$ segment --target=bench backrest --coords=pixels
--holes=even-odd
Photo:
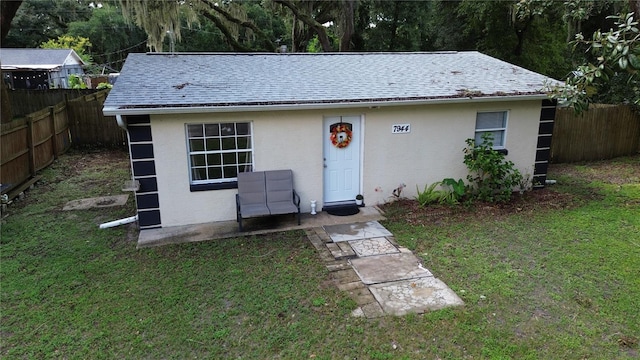
[[[293,175],[292,170],[275,170],[275,171],[266,171],[266,189],[267,203],[282,202],[293,202]]]
[[[266,197],[265,184],[265,172],[243,172],[238,174],[238,193],[241,206],[242,205],[261,204],[265,204],[267,199]]]

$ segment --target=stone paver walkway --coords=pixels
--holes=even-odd
[[[307,229],[306,235],[324,260],[334,282],[340,290],[345,291],[359,306],[352,315],[373,318],[385,315],[403,315],[409,313],[419,313],[451,306],[460,306],[465,303],[443,282],[435,277],[410,250],[399,246],[391,233],[375,220],[363,223],[332,225]]]

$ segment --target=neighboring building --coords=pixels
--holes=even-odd
[[[236,173],[245,171],[293,169],[295,187],[302,199],[303,212],[310,212],[310,200],[316,200],[319,207],[353,200],[357,194],[363,194],[367,206],[388,201],[400,183],[408,185],[402,195],[414,197],[417,189],[447,177],[465,179],[467,174],[462,152],[467,138],[478,138],[484,132],[493,132],[496,147],[505,151],[518,169],[535,177],[538,184],[544,185],[556,105],[542,91],[544,83],[553,79],[476,52],[436,52],[430,53],[218,54],[130,54],[116,84],[108,96],[103,109],[105,115],[114,115],[128,132],[133,175],[142,185],[136,195],[140,228],[145,229],[235,219]]]
[[[84,62],[74,50],[70,49],[35,49],[13,48],[2,48],[0,51],[0,62],[4,79],[8,86],[13,89],[37,89],[60,88],[68,88],[68,76],[74,74],[80,76],[84,74],[83,68]]]

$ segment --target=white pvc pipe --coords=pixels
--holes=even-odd
[[[137,215],[130,217],[101,224],[99,227],[101,229],[109,228],[134,222],[138,220],[138,215]]]

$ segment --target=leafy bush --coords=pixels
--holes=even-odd
[[[439,182],[435,182],[430,185],[426,184],[424,190],[420,192],[420,190],[416,184],[417,195],[415,199],[416,199],[421,207],[423,207],[429,204],[440,203],[445,202],[448,192],[440,190],[436,190],[436,187],[442,184]]]
[[[457,204],[461,201],[464,196],[466,192],[466,186],[461,178],[456,181],[452,178],[445,178],[442,182],[442,187],[446,188],[448,192],[448,195],[445,200],[446,203],[452,205]]]
[[[105,82],[102,82],[97,85],[96,89],[100,90],[103,89],[109,89],[113,88],[113,85]]]
[[[518,170],[514,168],[514,163],[505,159],[505,155],[500,152],[493,149],[492,135],[487,133],[482,136],[482,144],[475,144],[474,139],[466,139],[467,146],[464,150],[464,163],[471,173],[467,177],[469,184],[467,188],[473,198],[481,201],[494,202],[506,202],[511,199],[513,188],[520,185],[522,179],[522,175]]]
[[[74,89],[86,89],[87,87],[83,80],[80,76],[74,74],[70,74],[68,78],[69,84],[69,88]]]

